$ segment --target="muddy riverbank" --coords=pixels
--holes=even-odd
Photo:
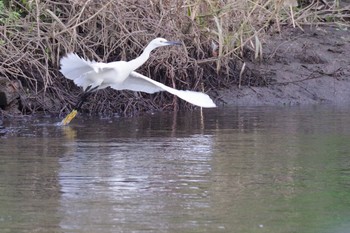
[[[322,103],[345,104],[350,102],[350,29],[335,27],[305,27],[303,32],[299,29],[289,29],[285,30],[280,34],[276,34],[266,39],[263,48],[263,60],[259,62],[245,60],[249,71],[255,74],[255,78],[260,78],[269,80],[266,86],[261,87],[251,86],[233,87],[229,89],[219,91],[219,99],[223,104],[231,105],[298,105]]]

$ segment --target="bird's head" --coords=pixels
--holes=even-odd
[[[163,38],[156,38],[152,40],[149,44],[152,48],[155,48],[163,46],[174,45],[179,45],[183,44],[181,42],[173,41],[169,41]]]

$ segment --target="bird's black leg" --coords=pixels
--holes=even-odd
[[[84,92],[80,97],[78,102],[74,107],[75,110],[80,111],[83,104],[87,99],[88,97],[91,93],[92,92]]]
[[[98,89],[98,86],[93,88],[92,89],[90,85],[81,96],[79,101],[75,106],[73,110],[62,120],[61,125],[65,125],[69,124],[71,120],[75,117],[78,111],[80,111],[81,108],[84,102],[86,101],[88,96],[94,91]]]
[[[85,91],[86,92],[90,92],[90,93],[98,89],[99,86],[95,86],[93,89],[91,85],[87,87]]]
[[[93,88],[92,89],[90,85],[81,96],[79,102],[75,105],[74,109],[78,111],[80,111],[83,104],[91,94],[93,92],[98,89],[98,86],[97,86]]]

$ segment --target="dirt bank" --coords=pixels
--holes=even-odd
[[[311,27],[304,28],[304,32],[299,29],[285,29],[282,34],[275,34],[265,39],[263,49],[263,59],[259,62],[254,62],[250,60],[245,60],[246,64],[247,70],[255,75],[268,80],[267,85],[263,87],[243,86],[241,88],[235,87],[225,90],[219,90],[218,100],[227,105],[290,105],[324,103],[334,103],[339,104],[350,103],[350,29],[342,29],[335,27]]]

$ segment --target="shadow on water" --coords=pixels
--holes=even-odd
[[[328,232],[345,233],[349,229],[350,215],[350,186],[349,151],[350,127],[349,108],[321,106],[308,108],[237,108],[148,115],[132,118],[98,119],[80,117],[67,127],[54,126],[59,119],[44,118],[30,119],[24,122],[4,121],[4,126],[11,132],[0,138],[0,228],[7,232],[247,232],[313,232],[317,233]]]

